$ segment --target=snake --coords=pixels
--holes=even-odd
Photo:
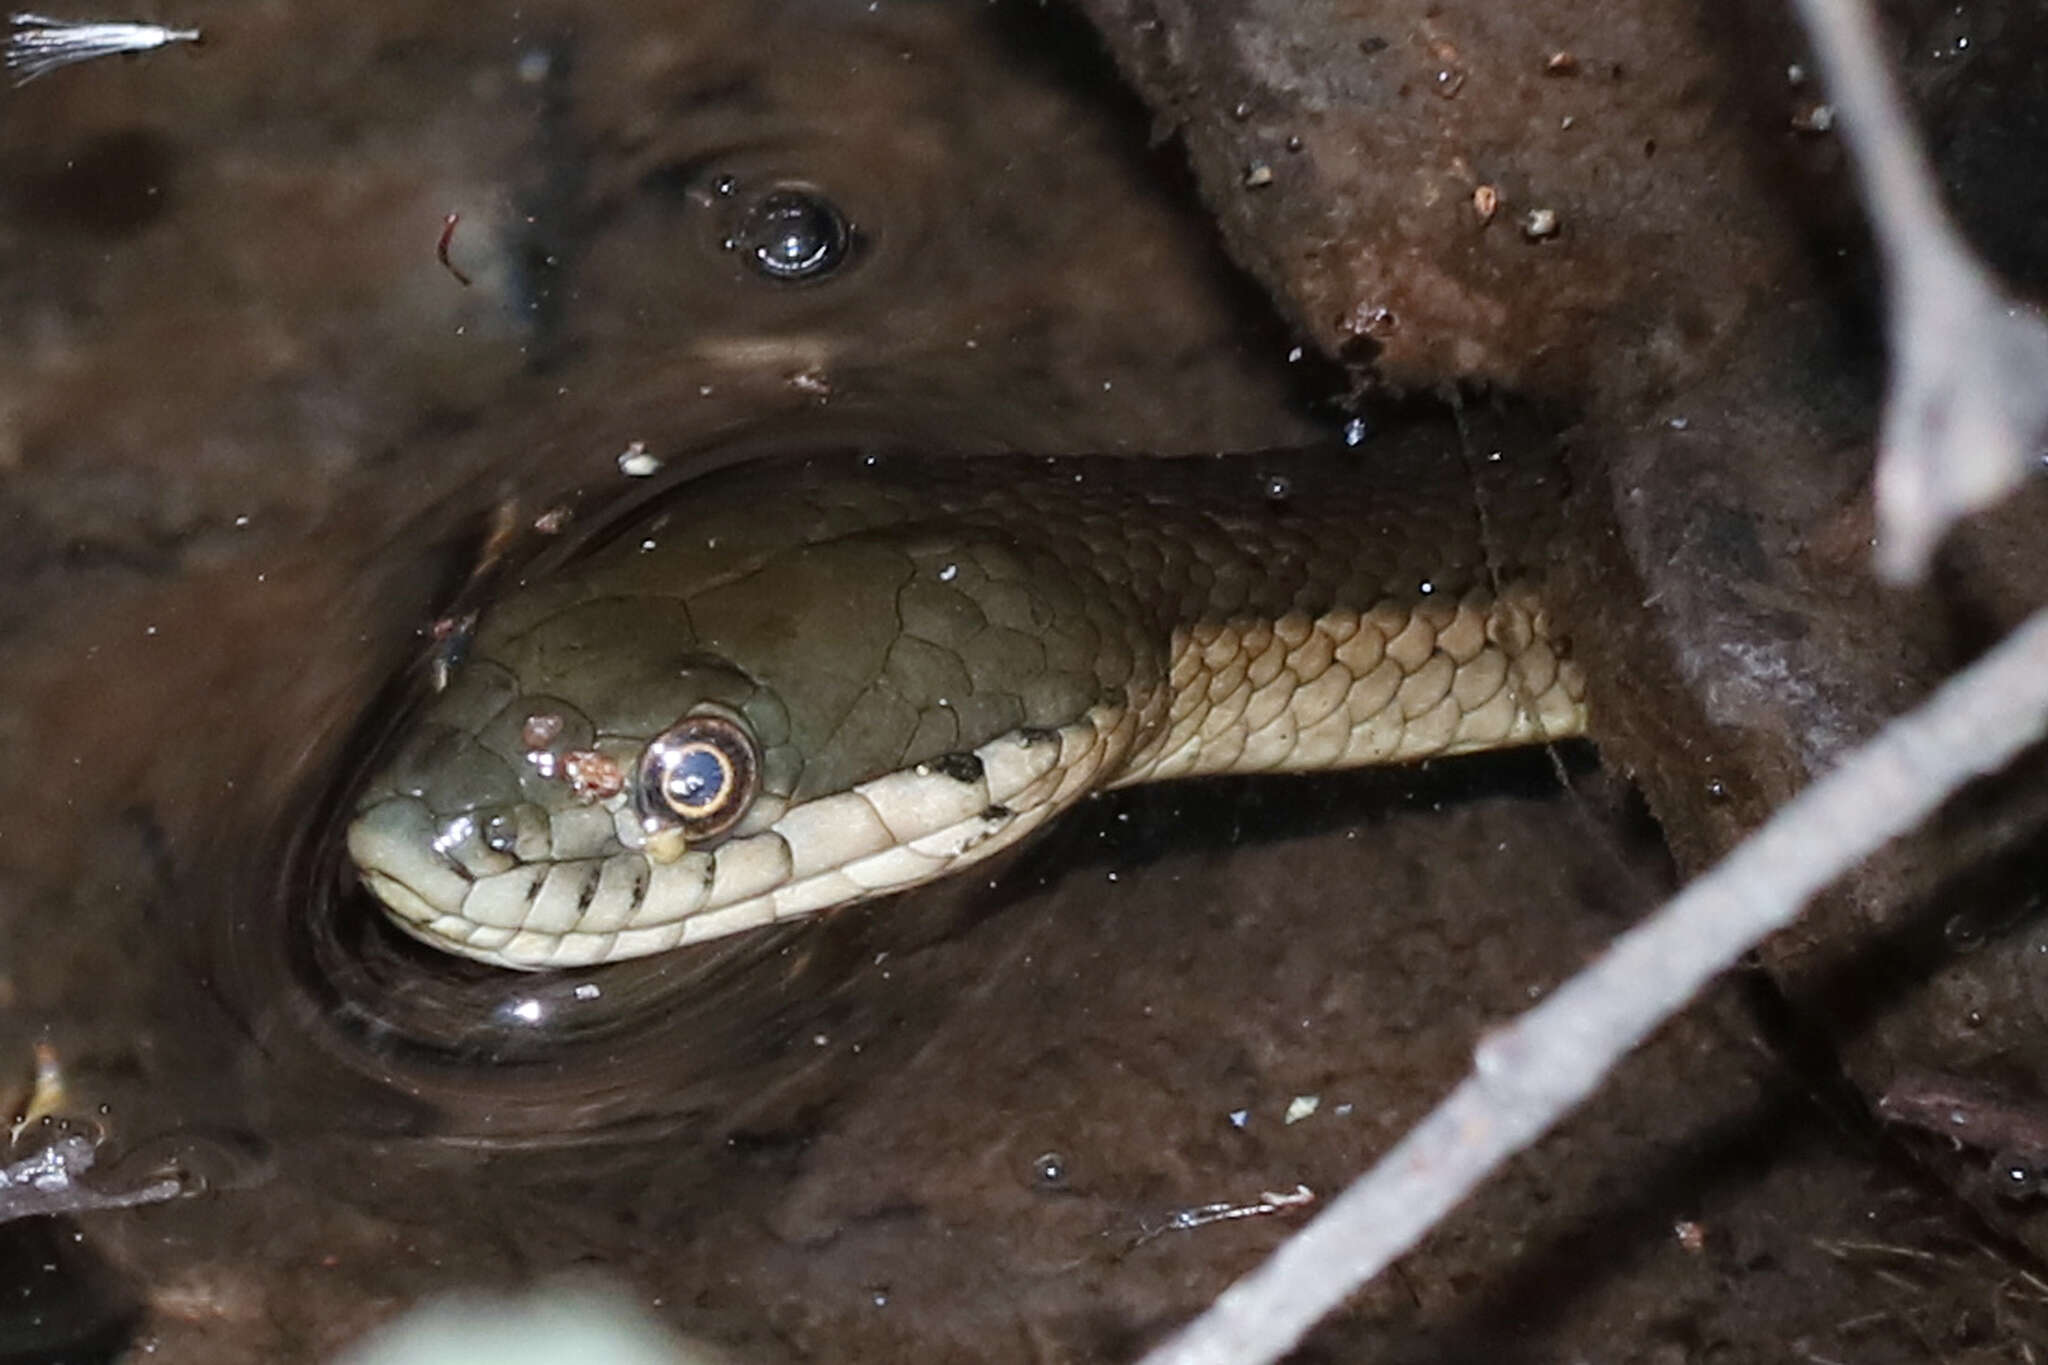
[[[1547,601],[1543,540],[1482,498],[1458,460],[1366,459],[1343,449],[1270,456],[950,458],[849,448],[745,463],[689,480],[625,517],[545,574],[523,574],[477,614],[462,654],[346,808],[346,852],[355,874],[398,928],[440,950],[508,968],[534,970],[617,962],[831,911],[951,875],[1016,844],[1094,792],[1170,778],[1332,770],[1575,738],[1587,727],[1586,680]]]

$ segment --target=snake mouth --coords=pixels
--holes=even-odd
[[[650,877],[648,861],[638,852],[520,862],[505,857],[502,871],[466,866],[448,834],[467,820],[438,821],[419,798],[398,794],[363,806],[346,829],[346,848],[361,883],[384,907],[393,926],[431,947],[493,965],[526,971],[586,965],[606,959],[621,933],[589,925],[586,914],[601,891],[610,891],[612,904],[636,908]]]
[[[665,861],[629,847],[582,857],[517,860],[501,853],[480,864],[468,816],[439,822],[421,798],[388,792],[363,804],[347,828],[347,850],[362,884],[385,906],[395,927],[436,948],[502,967],[529,970],[582,966],[636,957],[798,918],[908,888],[1010,845],[1067,804],[1130,738],[1131,713],[1120,708],[1058,731],[1009,733],[978,749],[915,765],[791,808],[764,830]]]
[[[436,823],[424,804],[416,798],[399,796],[360,809],[346,829],[346,848],[364,886],[387,908],[399,926],[433,944],[460,951],[467,924],[460,912],[475,878],[452,856],[437,844]]]

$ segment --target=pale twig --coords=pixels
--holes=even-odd
[[[76,21],[20,11],[10,17],[10,32],[4,43],[4,64],[16,77],[16,85],[24,85],[62,67],[108,56],[145,52],[176,43],[199,43],[203,37],[198,29],[176,29],[150,23]]]
[[[1941,206],[1937,185],[1880,50],[1877,23],[1864,0],[1796,0],[1840,116],[1835,123],[1851,152],[1883,262],[1888,292],[1888,335],[1892,372],[1877,461],[1878,569],[1897,583],[1918,579],[1941,538],[1956,520],[1997,501],[2027,477],[2048,431],[2048,328],[2035,310],[2005,294],[1971,252]]]
[[[1717,865],[1540,1004],[1479,1045],[1472,1075],[1375,1166],[1257,1269],[1226,1291],[1204,1314],[1147,1357],[1144,1365],[1258,1365],[1278,1359],[1323,1315],[1415,1243],[1496,1167],[1541,1135],[1586,1098],[1618,1060],[1743,953],[1792,921],[1808,898],[1893,837],[1913,827],[1967,780],[2001,767],[2048,728],[2048,611],[2030,618],[2004,642],[1806,789]]]

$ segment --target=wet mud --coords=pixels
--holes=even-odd
[[[89,1185],[107,1197],[174,1180],[186,1198],[0,1224],[0,1360],[316,1361],[431,1295],[595,1273],[682,1329],[753,1360],[1127,1360],[1193,1313],[1383,1150],[1463,1072],[1473,1040],[1569,974],[1756,811],[1782,747],[1698,749],[1669,695],[1704,696],[1723,637],[1687,656],[1672,632],[1797,607],[1765,572],[1792,538],[1818,581],[1852,524],[1872,373],[1845,320],[1868,303],[1852,259],[1765,333],[1758,304],[1834,230],[1745,200],[1755,276],[1697,271],[1659,346],[1603,369],[1573,357],[1619,353],[1613,272],[1670,249],[1656,199],[1618,191],[1622,233],[1559,281],[1475,253],[1478,285],[1423,279],[1421,299],[1502,299],[1516,324],[1468,345],[1404,303],[1401,332],[1447,346],[1346,348],[1255,255],[1175,123],[1238,102],[1220,69],[1170,102],[1133,70],[1116,23],[1030,6],[196,6],[207,45],[65,71],[0,96],[0,810],[0,1111],[31,1113],[9,1159],[72,1131],[106,1139]],[[786,930],[593,972],[519,977],[434,956],[387,929],[339,869],[332,818],[440,614],[463,602],[496,523],[580,515],[620,487],[630,451],[688,468],[809,439],[886,441],[999,462],[1005,453],[1236,451],[1344,439],[1364,361],[1413,380],[1484,375],[1531,389],[1543,405],[1467,390],[1467,423],[1579,446],[1581,612],[1623,724],[1591,746],[1324,778],[1208,781],[1102,797],[983,873]],[[1745,970],[1657,1036],[1600,1097],[1301,1348],[1300,1359],[2012,1360],[2048,1337],[2048,1301],[2020,1206],[1968,1155],[1880,1126],[1837,1054],[1845,1039],[1930,1036],[1887,1010],[1930,992],[2023,1081],[2031,909],[2001,910],[2035,874],[2010,853],[1962,929],[1923,907],[1812,977]],[[1832,459],[1784,483],[1800,518],[1750,518],[1751,468],[1699,457],[1775,428]],[[1963,547],[1953,572],[1991,621],[2031,599],[2009,570],[2031,541],[2023,518]],[[1571,76],[1621,118],[1648,55],[1616,33],[1601,65]],[[1755,145],[1736,92],[1681,105],[1712,157]],[[1414,400],[1366,406],[1350,435],[1419,420],[1463,460],[1458,418]],[[1796,717],[1869,716],[1866,655]],[[1941,631],[1901,645],[1903,679],[1965,650]],[[1503,127],[1528,110],[1473,78],[1454,97]],[[2039,243],[1988,209],[1972,225],[2012,261]],[[1934,905],[1959,885],[1938,861],[1896,873]],[[1984,117],[1986,82],[1952,81],[1927,97]],[[1718,597],[1680,591],[1725,562],[1755,569]],[[1821,663],[1864,641],[1847,614],[1811,646]],[[1981,168],[1997,140],[1955,136],[1952,164]],[[1668,495],[1632,520],[1626,486]],[[1686,56],[1716,72],[1734,38]]]

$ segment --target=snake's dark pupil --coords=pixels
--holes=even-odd
[[[666,792],[678,805],[691,809],[701,808],[719,800],[725,781],[725,770],[718,757],[707,749],[699,748],[679,755],[665,782]]]
[[[792,281],[815,279],[835,269],[845,257],[849,240],[848,226],[837,208],[827,200],[804,191],[785,189],[765,194],[743,216],[727,245],[741,252],[757,271],[774,279]]]

